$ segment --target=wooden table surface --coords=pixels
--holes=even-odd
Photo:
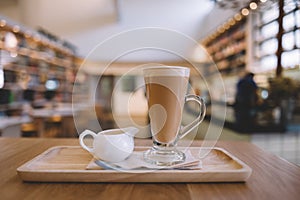
[[[44,151],[50,147],[60,145],[72,145],[79,146],[78,139],[50,139],[46,138],[42,139],[18,138],[0,138],[0,199],[103,199],[156,199],[218,199],[284,199],[288,200],[293,199],[300,199],[300,167],[290,163],[276,156],[262,150],[252,144],[247,142],[225,141],[218,142],[217,146],[224,148],[243,161],[253,169],[252,174],[246,183],[158,183],[154,184],[150,183],[140,183],[136,184],[130,183],[48,183],[31,183],[23,182],[17,174],[16,169],[23,164]],[[138,140],[135,144],[144,145],[150,145],[152,141]],[[199,146],[199,141],[194,143]]]

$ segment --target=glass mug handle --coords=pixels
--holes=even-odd
[[[190,94],[185,96],[185,103],[189,101],[194,101],[198,103],[200,107],[199,115],[198,116],[194,121],[187,125],[182,127],[179,134],[179,139],[183,138],[185,136],[189,133],[200,124],[203,120],[205,116],[206,112],[206,108],[204,100],[199,96]]]

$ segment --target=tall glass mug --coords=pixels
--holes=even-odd
[[[192,94],[186,95],[187,91],[190,71],[189,68],[176,66],[159,66],[155,67],[147,67],[143,69],[143,71],[146,87],[146,92],[148,103],[150,122],[151,131],[153,142],[153,147],[144,153],[144,157],[145,161],[162,166],[167,166],[179,163],[185,161],[185,154],[176,148],[177,142],[200,124],[204,118],[206,110],[204,100],[200,97]],[[198,117],[191,123],[183,127],[181,125],[184,104],[188,101],[194,101],[198,103],[200,107],[200,111]]]

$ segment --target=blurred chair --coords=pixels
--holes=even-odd
[[[45,122],[44,137],[59,137],[62,133],[62,117],[59,115],[54,115],[45,120]]]
[[[21,126],[21,133],[22,137],[37,137],[38,133],[37,135],[37,129],[34,123],[23,123]]]
[[[111,111],[109,111],[105,110],[102,106],[97,104],[96,106],[95,104],[95,110],[97,118],[98,121],[103,131],[104,130],[114,128],[115,126],[114,120]]]

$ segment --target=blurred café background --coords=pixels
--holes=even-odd
[[[190,92],[204,96],[207,106],[207,115],[205,120],[194,133],[195,139],[204,139],[209,126],[223,128],[219,140],[242,140],[249,141],[268,151],[300,166],[300,0],[168,0],[164,1],[154,0],[92,0],[82,1],[60,0],[0,0],[0,137],[76,137],[86,128],[96,130],[123,127],[134,124],[145,127],[148,123],[147,105],[140,68],[151,63],[191,67]],[[246,111],[246,123],[240,123],[238,118],[241,114],[237,105],[238,84],[246,72],[254,73],[255,100]],[[143,41],[149,41],[149,44],[163,44],[166,49],[175,49],[180,52],[180,56],[168,52],[145,49],[114,57],[115,53],[131,45]],[[95,52],[95,47],[120,33],[131,33],[120,40],[112,41],[107,49]],[[193,105],[186,105],[183,122],[187,122],[192,119],[197,108]],[[151,30],[165,30],[169,34],[141,34],[143,28]],[[193,47],[190,42],[180,41],[178,34],[194,40],[199,44]],[[149,137],[149,133],[142,133],[144,137]],[[226,111],[225,121],[221,116]],[[216,106],[212,114],[211,105]],[[212,135],[206,138],[218,138]]]

